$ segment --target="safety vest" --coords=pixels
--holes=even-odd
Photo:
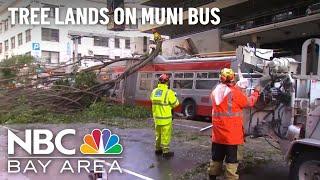
[[[161,40],[162,38],[160,33],[158,32],[156,32],[152,35],[154,35],[154,41],[157,42]]]
[[[170,89],[167,88],[169,87],[165,84],[158,84],[158,87],[153,90],[150,96],[150,99],[152,103],[152,112],[154,120],[156,125],[164,125],[168,124],[172,122],[172,109],[178,106],[179,102],[176,96],[174,91]]]
[[[212,131],[212,142],[220,144],[235,145],[244,144],[244,139],[243,116],[243,109],[247,107],[253,107],[258,98],[259,93],[255,92],[248,98],[241,90],[241,89],[236,86],[229,86],[230,90],[231,90],[227,96],[225,96],[221,103],[218,106],[215,102],[214,94],[212,92],[212,122],[213,126]]]

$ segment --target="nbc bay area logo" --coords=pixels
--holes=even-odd
[[[94,129],[91,133],[84,136],[83,140],[84,144],[81,145],[80,148],[81,153],[84,154],[90,155],[97,154],[114,155],[118,155],[122,153],[123,149],[122,145],[120,144],[119,143],[120,139],[118,135],[114,134],[113,135],[109,129],[103,129],[102,131],[99,129]]]
[[[113,134],[109,129],[96,129],[92,130],[91,134],[86,134],[83,138],[83,145],[76,147],[65,146],[62,140],[68,136],[72,136],[68,138],[69,143],[76,140],[75,138],[77,133],[75,129],[64,129],[54,134],[50,129],[25,129],[24,136],[16,134],[17,133],[8,129],[8,150],[7,171],[9,174],[26,173],[32,173],[36,174],[40,173],[45,174],[50,170],[57,171],[61,174],[66,173],[79,173],[84,172],[91,173],[93,170],[88,168],[94,166],[93,173],[105,173],[109,174],[115,171],[121,173],[123,172],[117,160],[122,157],[114,155],[120,155],[123,151],[123,147],[120,143],[120,138],[117,134]],[[62,161],[63,163],[62,167],[52,165],[54,161]],[[88,156],[76,156],[76,148],[83,154]],[[27,153],[27,156],[17,156],[22,152]],[[70,158],[77,161],[76,163],[71,163]],[[53,155],[54,151],[59,152],[59,156],[58,154]],[[26,160],[28,163],[21,163]],[[104,155],[102,156],[93,156],[95,155]],[[74,145],[77,143],[70,143]],[[21,151],[18,153],[15,151]]]

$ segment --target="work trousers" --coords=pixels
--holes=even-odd
[[[165,153],[169,152],[170,145],[172,132],[172,123],[168,123],[170,124],[162,125],[155,125],[155,146],[156,150],[162,150],[164,154]]]
[[[222,144],[212,143],[212,160],[214,161],[223,162],[224,158],[226,163],[238,163],[237,154],[238,146],[236,145],[228,145]]]
[[[209,165],[208,172],[210,176],[219,176],[223,173],[222,171],[223,161],[225,161],[225,170],[224,174],[226,180],[237,180],[239,179],[239,175],[237,174],[238,164],[238,146],[236,145],[228,145],[222,144],[212,143],[212,160]]]

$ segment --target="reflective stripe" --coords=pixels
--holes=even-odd
[[[222,117],[220,116],[225,117],[242,117],[243,115],[243,113],[241,112],[216,112],[211,116],[216,117]]]
[[[175,105],[177,103],[178,99],[176,98],[175,102],[169,104],[171,105]]]
[[[226,117],[242,117],[243,115],[243,113],[241,112],[232,112],[232,105],[233,97],[232,93],[229,93],[227,99],[227,112],[214,112],[212,113],[212,117],[221,117],[219,116]]]
[[[152,100],[152,103],[162,103],[161,100]]]
[[[152,100],[152,105],[169,106],[170,105],[166,102],[168,91],[168,89],[165,94],[165,96],[163,100],[165,101],[163,102],[160,100]]]
[[[164,103],[167,104],[167,97],[169,90],[167,90],[164,98]]]
[[[232,93],[229,93],[228,96],[228,103],[227,101],[228,107],[228,113],[232,113]]]
[[[170,104],[165,104],[156,102],[152,102],[152,105],[167,106],[170,106]]]
[[[165,119],[172,119],[172,116],[164,117],[160,117],[157,116],[153,118],[157,120],[158,119],[162,120]]]

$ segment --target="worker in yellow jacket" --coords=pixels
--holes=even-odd
[[[161,34],[155,29],[152,29],[152,31],[155,43],[157,43],[162,40]]]
[[[158,87],[153,90],[150,97],[152,104],[152,111],[153,117],[155,124],[155,155],[161,155],[166,158],[174,157],[174,152],[169,151],[172,129],[172,120],[173,116],[172,114],[172,110],[179,105],[179,102],[174,91],[168,88],[169,79],[169,75],[163,73],[159,78],[159,82]]]

